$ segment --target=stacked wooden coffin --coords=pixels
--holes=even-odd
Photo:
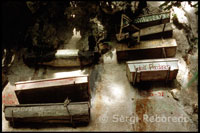
[[[116,48],[117,57],[118,61],[136,60],[141,59],[151,59],[166,58],[170,58],[175,56],[177,47],[176,40],[172,38],[173,33],[172,24],[168,22],[170,22],[170,14],[168,11],[167,13],[153,14],[149,15],[141,16],[132,21],[138,28],[139,26],[139,30],[134,32],[133,34],[129,35],[129,37],[136,40],[139,37],[138,43],[132,43],[131,46],[121,43],[118,44]]]
[[[143,81],[153,81],[164,80],[166,81],[175,79],[178,72],[178,60],[175,58],[177,45],[176,40],[172,38],[173,32],[172,25],[170,22],[170,12],[165,12],[167,13],[153,14],[147,15],[139,17],[132,21],[132,24],[138,28],[138,31],[134,31],[129,37],[134,38],[132,39],[138,40],[137,43],[131,45],[131,47],[125,44],[121,43],[116,46],[116,50],[117,56],[118,61],[126,61],[126,73],[129,81],[134,84],[139,83]],[[123,28],[124,29],[127,27]]]
[[[80,76],[78,77],[60,78],[54,79],[32,80],[34,81],[17,82],[15,90],[16,95],[20,104],[18,105],[13,105],[5,106],[5,118],[9,121],[19,122],[54,123],[69,123],[73,124],[80,123],[89,123],[90,117],[90,94],[88,76]]]

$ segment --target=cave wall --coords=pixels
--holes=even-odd
[[[2,14],[2,22],[1,26],[2,30],[2,49],[5,48],[16,48],[17,46],[21,46],[25,45],[23,42],[24,37],[27,27],[31,24],[32,20],[32,15],[30,11],[26,5],[25,1],[3,1],[1,6],[2,6],[1,10]]]

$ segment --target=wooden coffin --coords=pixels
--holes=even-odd
[[[166,80],[166,81],[175,79],[178,72],[178,59],[174,58],[167,58],[163,59],[150,59],[146,60],[128,61],[126,63],[126,73],[129,81],[134,84],[143,81],[153,81]]]
[[[175,39],[157,39],[159,40],[141,41],[140,44],[134,45],[130,48],[126,45],[121,43],[116,45],[116,49],[117,57],[118,61],[125,60],[130,60],[147,59],[154,59],[166,57],[170,58],[175,56],[176,52],[176,50],[177,44]]]
[[[35,53],[30,53],[26,52],[24,56],[24,62],[29,66],[34,66],[39,64],[40,65],[44,65],[56,67],[72,67],[83,66],[91,64],[95,62],[98,58],[98,52],[88,51],[81,51],[77,49],[63,49],[53,52],[43,55],[39,55]]]
[[[136,39],[138,38],[138,35],[140,35],[140,40],[150,40],[164,38],[171,38],[173,34],[172,23],[168,23],[166,24],[162,24],[158,25],[145,28],[141,29],[140,28],[140,33],[138,32],[132,34],[132,37]]]
[[[73,102],[76,102],[89,101],[90,97],[90,94],[88,76],[81,76],[77,77],[60,78],[54,79],[48,79],[36,80],[21,82],[15,82],[16,86],[15,91],[17,97],[20,104],[26,104],[45,103],[60,103],[64,102],[67,97]]]
[[[80,50],[76,49],[76,50],[71,49],[73,50],[67,49],[69,50],[57,50],[56,54],[55,52],[55,57],[52,61],[46,62],[42,62],[38,64],[41,64],[46,65],[59,67],[66,66],[70,67],[75,66],[80,66],[81,64],[81,63],[78,56],[78,51]]]
[[[90,64],[91,64],[97,60],[96,58],[98,58],[97,56],[97,52],[87,51],[81,51],[77,49],[69,49],[65,50],[57,50],[57,53],[56,51],[55,56],[53,60],[48,62],[42,62],[38,64],[40,64],[52,66],[57,67],[69,67],[84,66]]]
[[[137,18],[133,20],[133,24],[139,28],[143,28],[156,25],[161,24],[167,23],[170,22],[170,12],[163,12],[165,13],[151,14],[138,17]]]
[[[89,123],[90,117],[90,112],[89,103],[87,102],[72,102],[74,103],[70,103],[66,106],[64,106],[64,103],[58,103],[38,104],[31,104],[11,105],[6,105],[4,108],[5,116],[6,120],[13,122],[22,122],[41,123],[70,123],[74,124],[79,123]]]

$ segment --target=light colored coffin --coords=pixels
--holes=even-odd
[[[129,81],[134,84],[143,81],[153,81],[166,80],[171,80],[175,79],[178,72],[178,59],[174,58],[167,58],[163,59],[150,59],[146,60],[128,61],[126,63],[126,73]]]
[[[80,66],[81,64],[78,54],[78,51],[80,50],[76,49],[70,49],[66,50],[57,50],[57,51],[55,55],[55,59],[49,62],[44,62],[40,64],[53,66],[60,67],[66,66],[71,67],[76,66]]]

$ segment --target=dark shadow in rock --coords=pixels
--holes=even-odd
[[[12,122],[9,122],[9,125],[14,128],[18,129],[22,128],[33,129],[45,129],[54,128],[69,127],[73,128],[84,127],[89,125],[89,123],[79,123],[75,124],[75,127],[73,127],[73,125],[69,123],[41,123],[25,122],[16,122],[15,121],[14,126]]]
[[[102,64],[98,64],[98,65],[93,66],[93,68],[90,73],[89,81],[91,82],[89,82],[90,90],[93,92],[91,93],[93,97],[94,95],[95,97],[95,91],[96,93],[95,89],[96,87],[95,86],[95,82],[99,81],[98,82],[101,80],[101,72],[102,74],[104,70],[103,69],[103,65]]]
[[[166,91],[170,91],[172,89],[176,88],[177,84],[176,85],[176,81],[171,80],[173,81],[168,81],[167,83],[164,81],[148,81],[137,83],[134,85],[134,88],[137,88],[138,91],[141,96],[151,96],[152,93],[150,93],[154,90],[163,91],[161,90]]]
[[[181,22],[180,24],[176,15],[175,16],[174,15],[172,19],[174,24],[179,30],[183,29],[184,26]]]

